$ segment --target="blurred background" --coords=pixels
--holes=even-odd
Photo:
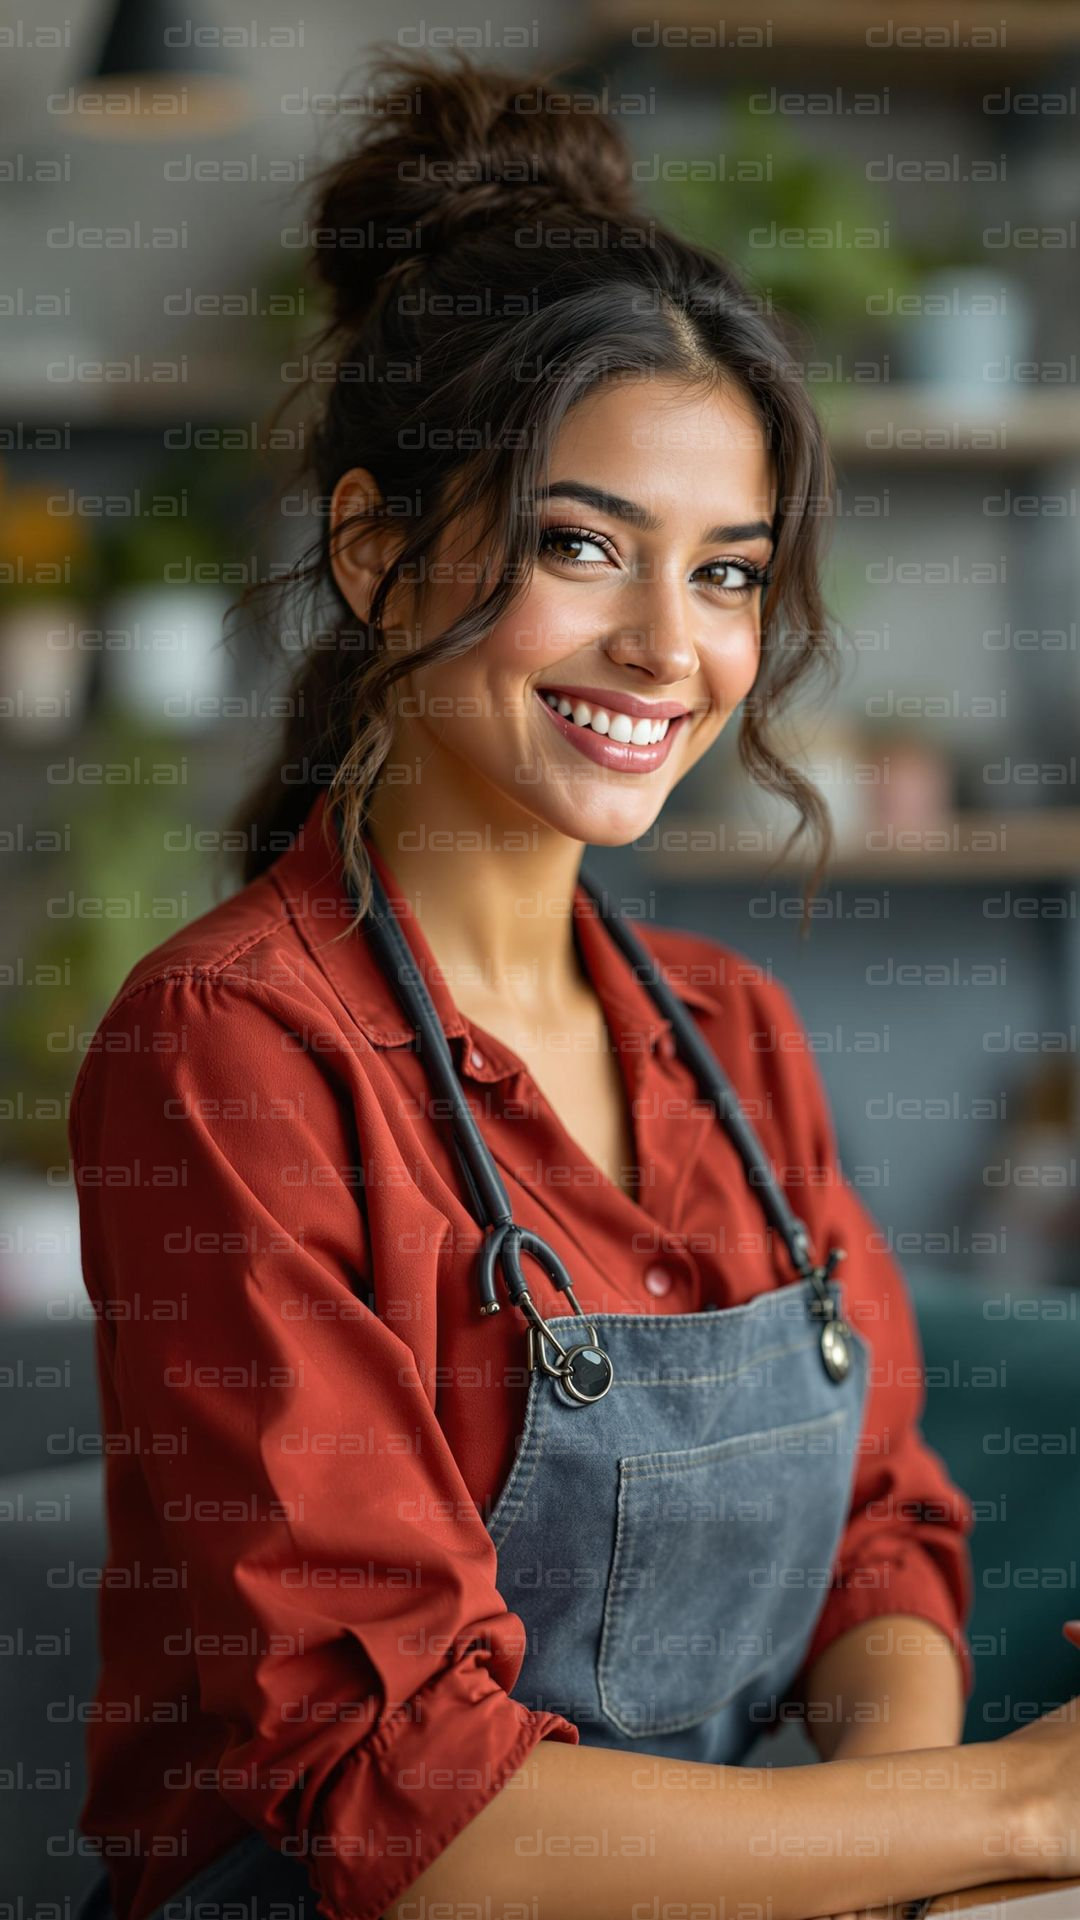
[[[101,1473],[92,1353],[66,1136],[69,1089],[99,1018],[135,959],[237,885],[224,823],[259,769],[277,756],[285,689],[303,635],[281,636],[276,659],[224,613],[246,583],[287,565],[315,530],[302,495],[269,512],[272,494],[304,448],[305,408],[287,402],[323,316],[307,273],[306,182],[364,112],[364,52],[374,40],[463,50],[526,73],[561,62],[631,140],[642,199],[661,217],[733,257],[790,332],[829,432],[840,479],[826,584],[844,655],[841,686],[791,720],[789,741],[828,798],[839,849],[806,938],[799,937],[804,866],[774,864],[795,817],[748,787],[727,734],[641,843],[588,855],[592,874],[669,923],[700,929],[770,966],[794,994],[833,1103],[842,1160],[913,1285],[928,1359],[927,1431],[977,1502],[976,1691],[968,1737],[988,1739],[1079,1689],[1059,1620],[1077,1614],[1078,1106],[1080,796],[1078,257],[1080,10],[1070,4],[734,6],[605,0],[481,9],[320,1],[300,15],[281,0],[227,0],[203,11],[167,0],[87,0],[60,10],[0,0],[0,186],[6,271],[0,301],[0,708],[4,914],[0,1016],[0,1498],[23,1599],[5,1598],[0,1754],[22,1808],[19,1892],[74,1891],[87,1871],[66,1831],[81,1788],[80,1715],[54,1712],[64,1661],[91,1664]],[[55,1665],[20,1657],[26,1599],[56,1632]],[[85,1579],[57,1580],[56,1535],[32,1530],[44,1499]]]

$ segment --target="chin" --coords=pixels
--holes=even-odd
[[[549,816],[549,824],[567,837],[587,845],[614,847],[630,845],[652,829],[668,797],[667,792],[657,800],[653,798],[646,807],[640,797],[620,800],[618,796],[598,798],[596,805],[559,808]]]

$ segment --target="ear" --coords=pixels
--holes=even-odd
[[[368,526],[343,524],[358,513],[370,512],[382,504],[382,496],[376,480],[366,468],[353,468],[342,474],[335,486],[330,503],[330,558],[333,574],[339,589],[358,618],[366,620],[375,591],[403,540],[402,531],[382,519]]]

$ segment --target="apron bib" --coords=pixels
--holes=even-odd
[[[513,1696],[529,1708],[559,1711],[578,1725],[582,1742],[720,1764],[738,1762],[757,1738],[797,1674],[821,1612],[848,1514],[868,1379],[868,1347],[854,1332],[851,1371],[838,1383],[824,1369],[812,1287],[806,1282],[780,1287],[736,1308],[675,1316],[604,1314],[588,1316],[614,1366],[614,1384],[602,1400],[583,1408],[540,1368],[531,1373],[520,1449],[487,1526],[498,1552],[497,1589],[526,1629],[527,1651]],[[568,1314],[547,1321],[566,1346],[580,1336],[581,1322]]]

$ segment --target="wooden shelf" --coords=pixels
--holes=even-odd
[[[970,67],[997,64],[1004,84],[1015,86],[1015,62],[1066,52],[1080,44],[1080,8],[1066,0],[1006,0],[990,14],[977,0],[931,0],[911,13],[878,0],[829,0],[810,8],[801,0],[772,0],[765,10],[746,1],[718,10],[711,0],[687,0],[650,8],[647,22],[633,0],[594,0],[586,19],[590,38],[626,34],[629,48],[648,46],[650,51],[728,52],[741,63],[757,52],[770,61],[789,53],[855,57],[887,85],[898,79],[918,82],[917,62],[922,61],[922,85],[953,86],[957,64],[968,78]]]
[[[855,880],[926,885],[972,881],[1061,882],[1080,873],[1080,808],[1042,808],[998,814],[980,810],[956,813],[935,829],[918,832],[869,828],[861,844],[840,844],[826,876],[826,884]],[[811,869],[806,853],[795,853],[779,864],[776,859],[785,835],[774,832],[771,848],[752,850],[753,828],[730,829],[710,815],[664,816],[652,835],[661,845],[636,850],[636,857],[648,863],[659,879],[753,884],[764,879],[800,890]]]
[[[879,386],[835,385],[811,380],[809,391],[826,425],[836,461],[845,465],[895,464],[1004,466],[1080,454],[1080,387],[1004,385],[984,401],[968,392],[900,382]],[[73,431],[167,429],[191,423],[194,433],[257,426],[261,435],[269,431],[269,414],[278,397],[269,385],[257,391],[240,379],[207,370],[180,388],[141,386],[105,389],[88,408],[86,392],[65,394],[52,390],[0,391],[0,418],[21,420],[28,444],[36,430],[70,424]],[[296,426],[297,406],[289,407],[283,424]]]
[[[986,401],[965,391],[898,383],[894,385],[834,388],[811,384],[811,392],[826,426],[835,459],[844,465],[882,463],[997,466],[1056,458],[1080,453],[1080,388],[1012,385],[988,390]]]

